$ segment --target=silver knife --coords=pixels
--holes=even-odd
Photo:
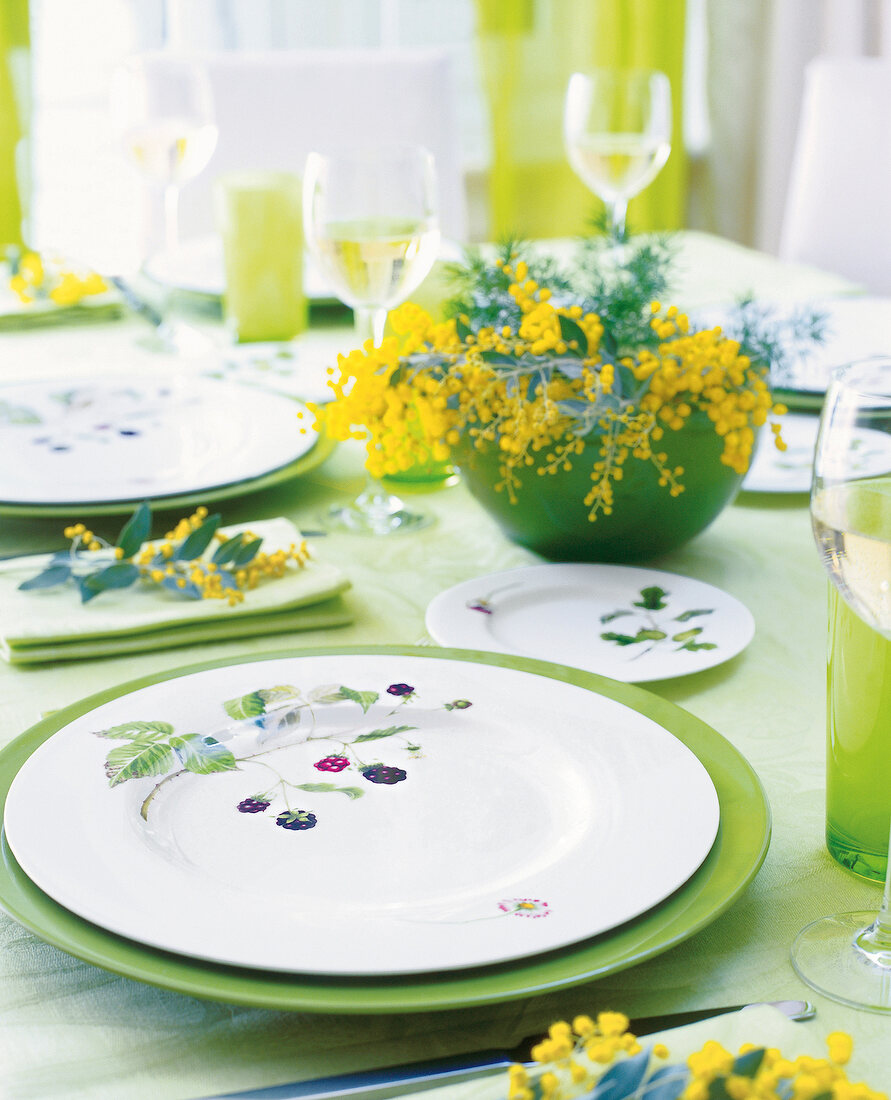
[[[541,1034],[525,1039],[510,1050],[487,1050],[440,1059],[343,1074],[312,1080],[231,1093],[219,1094],[204,1100],[329,1100],[333,1097],[360,1097],[364,1100],[380,1100],[503,1072],[511,1063],[529,1063],[531,1047],[541,1041]],[[629,1029],[636,1035],[641,1036],[752,1007],[750,1004],[687,1011],[632,1020]],[[792,1020],[807,1020],[815,1015],[815,1007],[802,999],[766,1003],[781,1011]]]

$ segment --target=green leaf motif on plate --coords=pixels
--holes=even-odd
[[[669,594],[665,590],[658,586],[649,586],[640,590],[641,601],[634,601],[634,606],[640,607],[649,610],[660,610],[667,606],[664,598]]]
[[[240,720],[261,716],[266,713],[266,701],[260,691],[254,691],[238,698],[224,701],[222,705],[226,713],[233,719]]]
[[[662,629],[661,625],[667,625],[670,608],[666,616],[658,616],[653,613],[669,609],[668,598],[671,594],[659,586],[653,585],[640,589],[640,599],[632,601],[632,608],[620,608],[600,615],[600,622],[605,625],[620,617],[632,615],[645,622],[634,634],[611,631],[599,634],[601,639],[622,647],[648,642],[653,643],[642,652],[648,652],[661,642],[670,637],[672,641],[681,643],[674,652],[718,649],[715,643],[695,641],[703,631],[703,627],[697,626],[680,632],[670,633],[671,628]],[[697,617],[712,614],[713,609],[687,609],[674,617],[669,621],[686,623]]]
[[[193,774],[207,774],[238,769],[238,765],[233,753],[225,746],[211,736],[202,736],[198,734],[189,734],[183,736],[171,737],[169,744],[184,767]]]
[[[372,731],[360,735],[353,739],[353,744],[377,740],[412,730],[418,727],[406,725],[400,725]]]
[[[295,785],[296,789],[314,793],[322,793],[335,792],[347,795],[351,801],[363,796],[365,792],[359,788],[355,787],[339,787],[331,783],[308,783]]]
[[[162,721],[132,721],[94,732],[94,736],[106,738],[148,741],[170,736],[175,728],[171,724]]]
[[[692,618],[704,615],[712,614],[714,609],[695,609],[686,611],[675,617],[675,621],[682,622],[690,621]]]
[[[357,703],[362,707],[363,713],[367,713],[368,709],[379,699],[379,693],[372,691],[356,691],[345,686],[339,687],[339,698],[352,701]]]
[[[164,775],[175,765],[176,757],[170,744],[153,741],[134,740],[128,744],[120,745],[109,752],[105,766],[106,774],[109,780],[109,786],[113,787],[132,779]]]

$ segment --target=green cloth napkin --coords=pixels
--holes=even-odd
[[[231,608],[226,600],[189,600],[150,586],[106,591],[85,605],[73,585],[21,591],[18,586],[49,562],[51,554],[10,559],[0,564],[0,655],[12,665],[116,655],[236,638],[347,625],[354,617],[341,595],[351,584],[338,567],[311,558],[303,568],[290,568],[284,577],[269,580],[246,593],[244,601]],[[246,527],[263,539],[263,551],[270,552],[303,541],[300,532],[289,520],[278,518],[224,529],[229,536]]]

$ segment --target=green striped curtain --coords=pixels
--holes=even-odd
[[[30,43],[28,10],[28,0],[0,0],[0,245],[21,243],[25,196],[29,176],[25,141],[28,132],[30,111]]]
[[[662,69],[671,80],[673,100],[673,143],[670,158],[657,179],[629,204],[628,225],[634,231],[676,229],[683,224],[687,169],[682,143],[682,86],[686,0],[476,0],[477,34],[484,88],[490,115],[492,151],[489,183],[490,235],[498,240],[511,233],[525,238],[567,236],[582,234],[602,205],[569,168],[562,142],[563,100],[570,73],[597,65]]]

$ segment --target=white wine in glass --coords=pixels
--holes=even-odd
[[[862,620],[885,638],[891,639],[891,359],[875,358],[846,366],[835,372],[822,409],[814,466],[811,500],[811,512],[814,534],[826,570],[842,597]],[[832,999],[876,1012],[891,1013],[891,862],[889,858],[880,912],[852,912],[823,917],[804,928],[792,946],[792,960],[797,973],[812,987]],[[891,808],[891,791],[884,792]]]
[[[369,340],[378,347],[383,339],[388,311],[408,298],[428,274],[438,254],[440,241],[437,213],[436,179],[433,156],[421,146],[399,143],[327,154],[310,153],[304,176],[304,233],[319,270],[337,296],[354,310],[357,337],[362,344]],[[353,504],[332,510],[326,518],[329,525],[357,532],[381,535],[423,527],[430,519],[407,508],[401,500],[370,479],[366,489]]]
[[[571,75],[564,106],[564,142],[571,166],[586,186],[602,200],[607,208],[609,233],[618,241],[624,237],[628,201],[652,182],[667,161],[671,146],[671,85],[664,73],[646,70],[601,68]]]
[[[145,57],[133,57],[113,73],[111,89],[112,117],[119,147],[147,183],[163,193],[165,250],[172,252],[178,247],[178,205],[181,186],[199,175],[206,167],[216,147],[218,134],[214,118],[212,93],[206,73],[197,64],[160,69]]]

